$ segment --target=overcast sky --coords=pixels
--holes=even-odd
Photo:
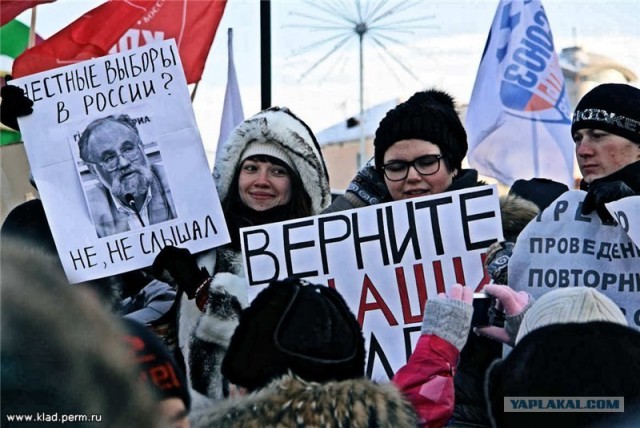
[[[394,98],[405,99],[415,91],[434,86],[450,91],[460,103],[468,102],[484,45],[498,2],[494,0],[424,0],[397,15],[399,20],[419,18],[412,33],[392,32],[377,33],[398,39],[401,43],[387,46],[398,61],[392,59],[369,41],[364,50],[364,92],[365,108]],[[289,107],[317,132],[349,116],[357,114],[359,108],[358,45],[355,33],[346,44],[301,80],[301,75],[326,54],[341,38],[311,50],[304,54],[296,54],[300,49],[318,40],[346,33],[349,29],[345,24],[342,30],[312,31],[318,20],[337,21],[337,14],[325,12],[300,0],[272,0],[272,104]],[[229,0],[193,104],[207,152],[214,154],[226,82],[226,28],[234,28],[234,57],[246,117],[260,111],[260,72],[259,5],[256,0]],[[543,0],[554,38],[556,52],[576,43],[593,52],[607,55],[640,74],[640,2],[632,0]],[[37,7],[37,33],[47,38],[87,11],[101,4],[103,0],[60,0]],[[28,24],[31,15],[27,11],[18,18]],[[399,62],[412,71],[413,77],[398,66]],[[388,19],[378,23],[392,24],[396,20]],[[384,7],[391,8],[396,1],[391,0]],[[300,17],[309,14],[314,18]]]

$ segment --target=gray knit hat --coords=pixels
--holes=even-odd
[[[534,330],[551,324],[582,323],[597,321],[605,321],[628,326],[627,320],[618,306],[607,296],[592,288],[582,286],[576,287],[557,289],[542,295],[527,312],[520,326],[516,340],[516,344],[526,335]]]

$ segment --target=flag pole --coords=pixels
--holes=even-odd
[[[31,16],[29,32],[27,49],[31,48],[35,46],[36,34],[35,30],[36,22],[36,14],[37,6],[34,6],[31,11]]]
[[[193,103],[195,98],[199,83],[199,81],[195,83],[193,90],[191,94],[191,102]]]

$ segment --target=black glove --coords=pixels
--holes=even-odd
[[[602,221],[606,224],[613,224],[615,221],[605,206],[606,203],[618,200],[628,196],[633,196],[637,194],[622,181],[612,181],[610,182],[595,182],[591,184],[582,205],[582,214],[588,214],[595,210]]]
[[[209,274],[206,268],[199,268],[195,256],[192,255],[188,249],[180,248],[172,246],[165,246],[156,257],[152,266],[152,271],[157,278],[161,278],[164,271],[168,271],[176,285],[187,294],[188,298],[193,299],[196,295],[197,288],[205,282],[209,278]]]
[[[2,98],[2,102],[0,105],[0,122],[9,127],[15,130],[19,130],[17,118],[23,116],[30,115],[33,111],[33,101],[26,97],[24,91],[20,87],[9,85],[5,85],[0,90],[0,95]]]

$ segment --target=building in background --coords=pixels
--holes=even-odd
[[[563,48],[559,56],[559,60],[566,83],[569,100],[573,109],[582,96],[599,84],[604,83],[622,83],[631,84],[637,87],[638,81],[638,77],[634,72],[618,63],[614,60],[602,55],[589,52],[579,46]]]

